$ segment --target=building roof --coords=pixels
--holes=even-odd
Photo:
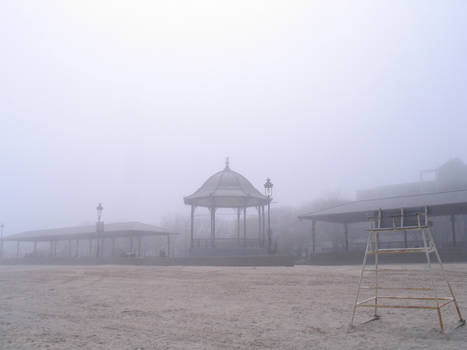
[[[95,238],[98,236],[102,238],[109,237],[123,237],[135,235],[142,236],[150,235],[154,236],[171,235],[175,234],[157,226],[136,222],[125,222],[123,223],[112,223],[104,225],[104,231],[97,233],[96,230],[96,225],[92,225],[47,229],[22,232],[8,236],[3,239],[9,241],[22,241],[45,240],[59,240],[76,239]]]
[[[369,217],[376,217],[378,209],[387,210],[414,209],[429,206],[431,216],[438,216],[463,214],[467,214],[467,190],[455,190],[453,191],[427,193],[411,195],[362,200],[345,203],[335,207],[317,211],[299,216],[300,219],[310,219],[319,221],[336,222],[346,223],[367,221]]]
[[[216,173],[207,179],[205,183],[194,193],[184,198],[185,204],[205,207],[228,208],[239,208],[264,205],[267,204],[268,198],[257,190],[244,176],[230,169],[228,160],[224,169]]]

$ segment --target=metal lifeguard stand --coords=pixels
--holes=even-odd
[[[465,325],[465,321],[462,317],[453,289],[446,276],[445,271],[433,238],[429,216],[429,207],[415,209],[395,211],[388,211],[378,210],[376,217],[369,218],[369,231],[366,249],[364,257],[350,324],[352,328],[355,317],[356,309],[361,307],[374,309],[374,317],[368,321],[379,319],[378,310],[383,308],[422,309],[436,310],[438,316],[441,332],[444,333],[444,327],[441,310],[447,305],[454,303],[460,322],[459,326]],[[379,262],[380,255],[385,254],[413,254],[412,253],[425,254],[427,266],[426,271],[430,274],[431,286],[427,287],[401,286],[389,286],[381,284],[380,272],[403,271],[418,271],[413,269],[409,270],[399,269],[380,269]],[[380,235],[398,232],[402,233],[409,231],[421,234],[423,246],[417,247],[389,248],[381,249]],[[435,281],[436,277],[432,267],[431,254],[434,254],[440,269],[441,278],[448,288],[450,296],[444,297],[439,297]],[[390,293],[395,290],[404,290],[408,294],[416,291],[419,295],[423,292],[430,292],[430,296],[410,296],[388,295],[382,293]],[[374,285],[363,287],[362,282],[366,272],[374,273]],[[363,300],[358,300],[363,288],[374,291],[374,295]],[[374,256],[374,267],[367,266],[369,256]]]

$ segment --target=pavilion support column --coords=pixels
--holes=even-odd
[[[463,215],[463,247],[464,251],[467,251],[467,215]]]
[[[105,237],[101,238],[100,245],[100,254],[103,258],[104,257],[105,249],[105,238],[103,238]]]
[[[170,234],[168,234],[167,237],[167,257],[170,257],[171,253],[170,255],[171,243],[170,238]]]
[[[457,246],[456,239],[456,220],[455,215],[450,215],[451,228],[452,236],[452,246],[455,247]]]
[[[195,206],[192,205],[191,208],[191,218],[190,235],[190,248],[193,248],[194,246],[194,222]]]
[[[130,253],[133,254],[133,248],[134,244],[133,235],[131,235],[129,239],[130,241]]]
[[[246,238],[247,232],[247,209],[245,206],[243,209],[243,237],[244,245],[246,248],[247,244]]]
[[[76,248],[75,255],[78,259],[79,257],[79,241],[80,243],[79,239],[76,239]]]
[[[216,208],[210,208],[211,216],[211,247],[215,248],[215,232],[216,228],[215,225],[216,219],[215,215],[216,211]]]
[[[53,255],[53,241],[50,241],[49,244],[49,257],[52,257]]]
[[[69,240],[68,241],[68,255],[71,259],[72,255],[72,243],[71,239]]]
[[[89,249],[88,254],[89,252],[89,257],[92,256],[92,239],[89,239]]]
[[[112,237],[111,242],[111,255],[112,257],[115,256],[115,237]]]
[[[138,246],[137,249],[138,249],[137,252],[138,257],[142,256],[141,255],[141,245],[142,237],[140,236],[138,236],[137,241]]]
[[[343,224],[344,228],[345,244],[345,251],[347,252],[349,251],[349,247],[348,230],[348,224],[346,223]]]
[[[316,250],[316,225],[317,221],[313,219],[312,222],[312,233],[311,231],[312,239],[312,253],[314,254]]]

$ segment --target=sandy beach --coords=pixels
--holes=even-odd
[[[371,317],[370,310],[359,309],[357,320],[358,326],[348,329],[359,273],[359,266],[329,267],[325,266],[267,267],[193,267],[79,266],[1,266],[0,271],[0,349],[296,349],[465,349],[467,345],[467,327],[456,328],[457,320],[453,304],[443,310],[447,334],[440,334],[435,310],[381,309],[381,320],[360,324]],[[467,313],[467,264],[447,264],[446,268],[465,317]],[[410,272],[410,283],[424,284],[425,276]],[[387,283],[392,285],[406,280],[395,274],[387,277]],[[414,265],[408,268],[422,268]]]

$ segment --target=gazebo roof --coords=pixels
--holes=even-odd
[[[241,208],[246,207],[259,206],[267,204],[268,198],[257,190],[250,182],[250,181],[240,174],[230,169],[228,159],[225,168],[211,176],[196,192],[184,198],[185,204],[204,207],[229,208]]]

